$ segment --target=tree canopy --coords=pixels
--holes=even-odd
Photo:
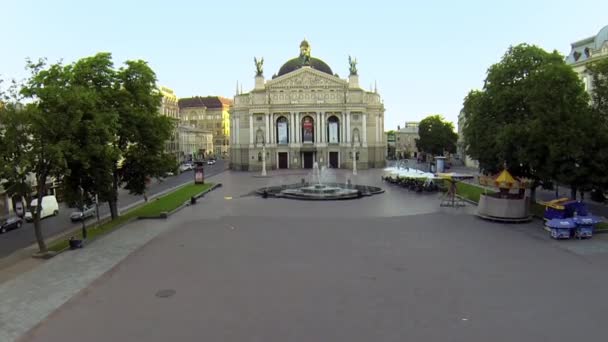
[[[471,91],[464,100],[465,125],[463,132],[467,153],[479,162],[482,170],[493,173],[499,171],[505,164],[513,174],[533,178],[537,184],[548,183],[554,180],[563,180],[576,183],[581,180],[577,174],[586,172],[585,167],[588,163],[586,146],[591,146],[594,122],[589,117],[588,103],[589,99],[577,75],[558,52],[549,53],[538,47],[524,44],[509,48],[501,60],[489,68],[483,89],[479,91]]]
[[[114,68],[110,53],[100,53],[66,65],[58,63],[47,65],[44,60],[26,63],[31,75],[22,83],[14,83],[0,100],[0,180],[4,179],[4,186],[10,194],[26,199],[29,206],[31,194],[37,194],[38,202],[47,191],[46,184],[50,179],[61,180],[67,203],[81,205],[98,195],[102,201],[109,201],[113,219],[117,216],[117,190],[124,185],[131,193],[142,194],[145,190],[147,178],[161,175],[168,169],[173,167],[174,160],[164,152],[164,143],[170,136],[174,124],[170,118],[160,116],[161,94],[156,85],[156,76],[145,61],[128,61],[119,69]],[[46,249],[40,227],[39,213],[33,212],[36,236],[41,253]]]
[[[445,121],[441,115],[433,115],[427,117],[420,122],[418,128],[419,139],[416,139],[416,146],[419,151],[425,152],[434,155],[442,155],[446,152],[453,153],[456,151],[456,144],[458,137],[457,133],[455,132],[453,123]]]

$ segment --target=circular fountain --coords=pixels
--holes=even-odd
[[[255,192],[265,198],[269,196],[280,198],[307,200],[342,200],[360,198],[364,196],[369,196],[384,192],[384,190],[378,187],[353,184],[349,181],[345,183],[327,182],[322,181],[323,177],[317,163],[313,165],[313,171],[310,182],[305,182],[303,179],[301,183],[293,184],[286,184],[278,186],[272,186],[259,189]]]

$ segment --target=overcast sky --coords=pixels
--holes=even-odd
[[[255,70],[253,56],[263,57],[265,76],[269,79],[285,61],[299,54],[299,44],[304,37],[311,43],[312,56],[322,59],[343,78],[348,75],[348,55],[357,57],[361,86],[368,88],[376,81],[386,107],[385,130],[393,129],[407,121],[417,121],[430,114],[440,113],[455,124],[464,97],[470,89],[481,88],[487,67],[499,60],[509,46],[524,42],[568,54],[572,42],[594,35],[608,23],[608,1],[564,0],[540,1],[527,0],[495,1],[367,1],[363,3],[335,1],[150,1],[105,0],[86,5],[86,1],[20,1],[0,0],[0,23],[2,35],[0,54],[0,79],[23,78],[25,57],[46,57],[51,61],[62,59],[67,62],[102,51],[111,52],[117,65],[129,59],[145,59],[155,71],[160,84],[174,89],[179,97],[198,95],[218,95],[233,98],[238,80],[246,91],[253,87]]]

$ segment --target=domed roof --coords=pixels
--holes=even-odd
[[[310,54],[311,49],[308,41],[305,38],[300,45],[300,56],[289,60],[281,67],[277,75],[272,77],[274,78],[294,71],[304,66],[309,66],[316,70],[332,75],[334,75],[330,67],[323,61],[317,58],[311,57]]]
[[[300,57],[296,57],[289,60],[285,63],[283,65],[278,72],[277,77],[289,73],[298,69],[302,67],[302,63]],[[313,69],[321,71],[328,74],[333,75],[331,68],[323,61],[317,58],[311,57],[310,60],[310,65]]]
[[[598,32],[598,33],[595,38],[595,49],[599,50],[600,49],[601,49],[604,42],[608,41],[608,25],[604,27]]]

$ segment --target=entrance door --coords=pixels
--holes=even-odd
[[[312,168],[313,166],[313,152],[303,152],[304,168]]]
[[[288,153],[286,152],[279,152],[278,155],[278,168],[281,169],[287,169],[288,167]]]
[[[338,168],[338,152],[329,152],[329,166],[332,168]]]

